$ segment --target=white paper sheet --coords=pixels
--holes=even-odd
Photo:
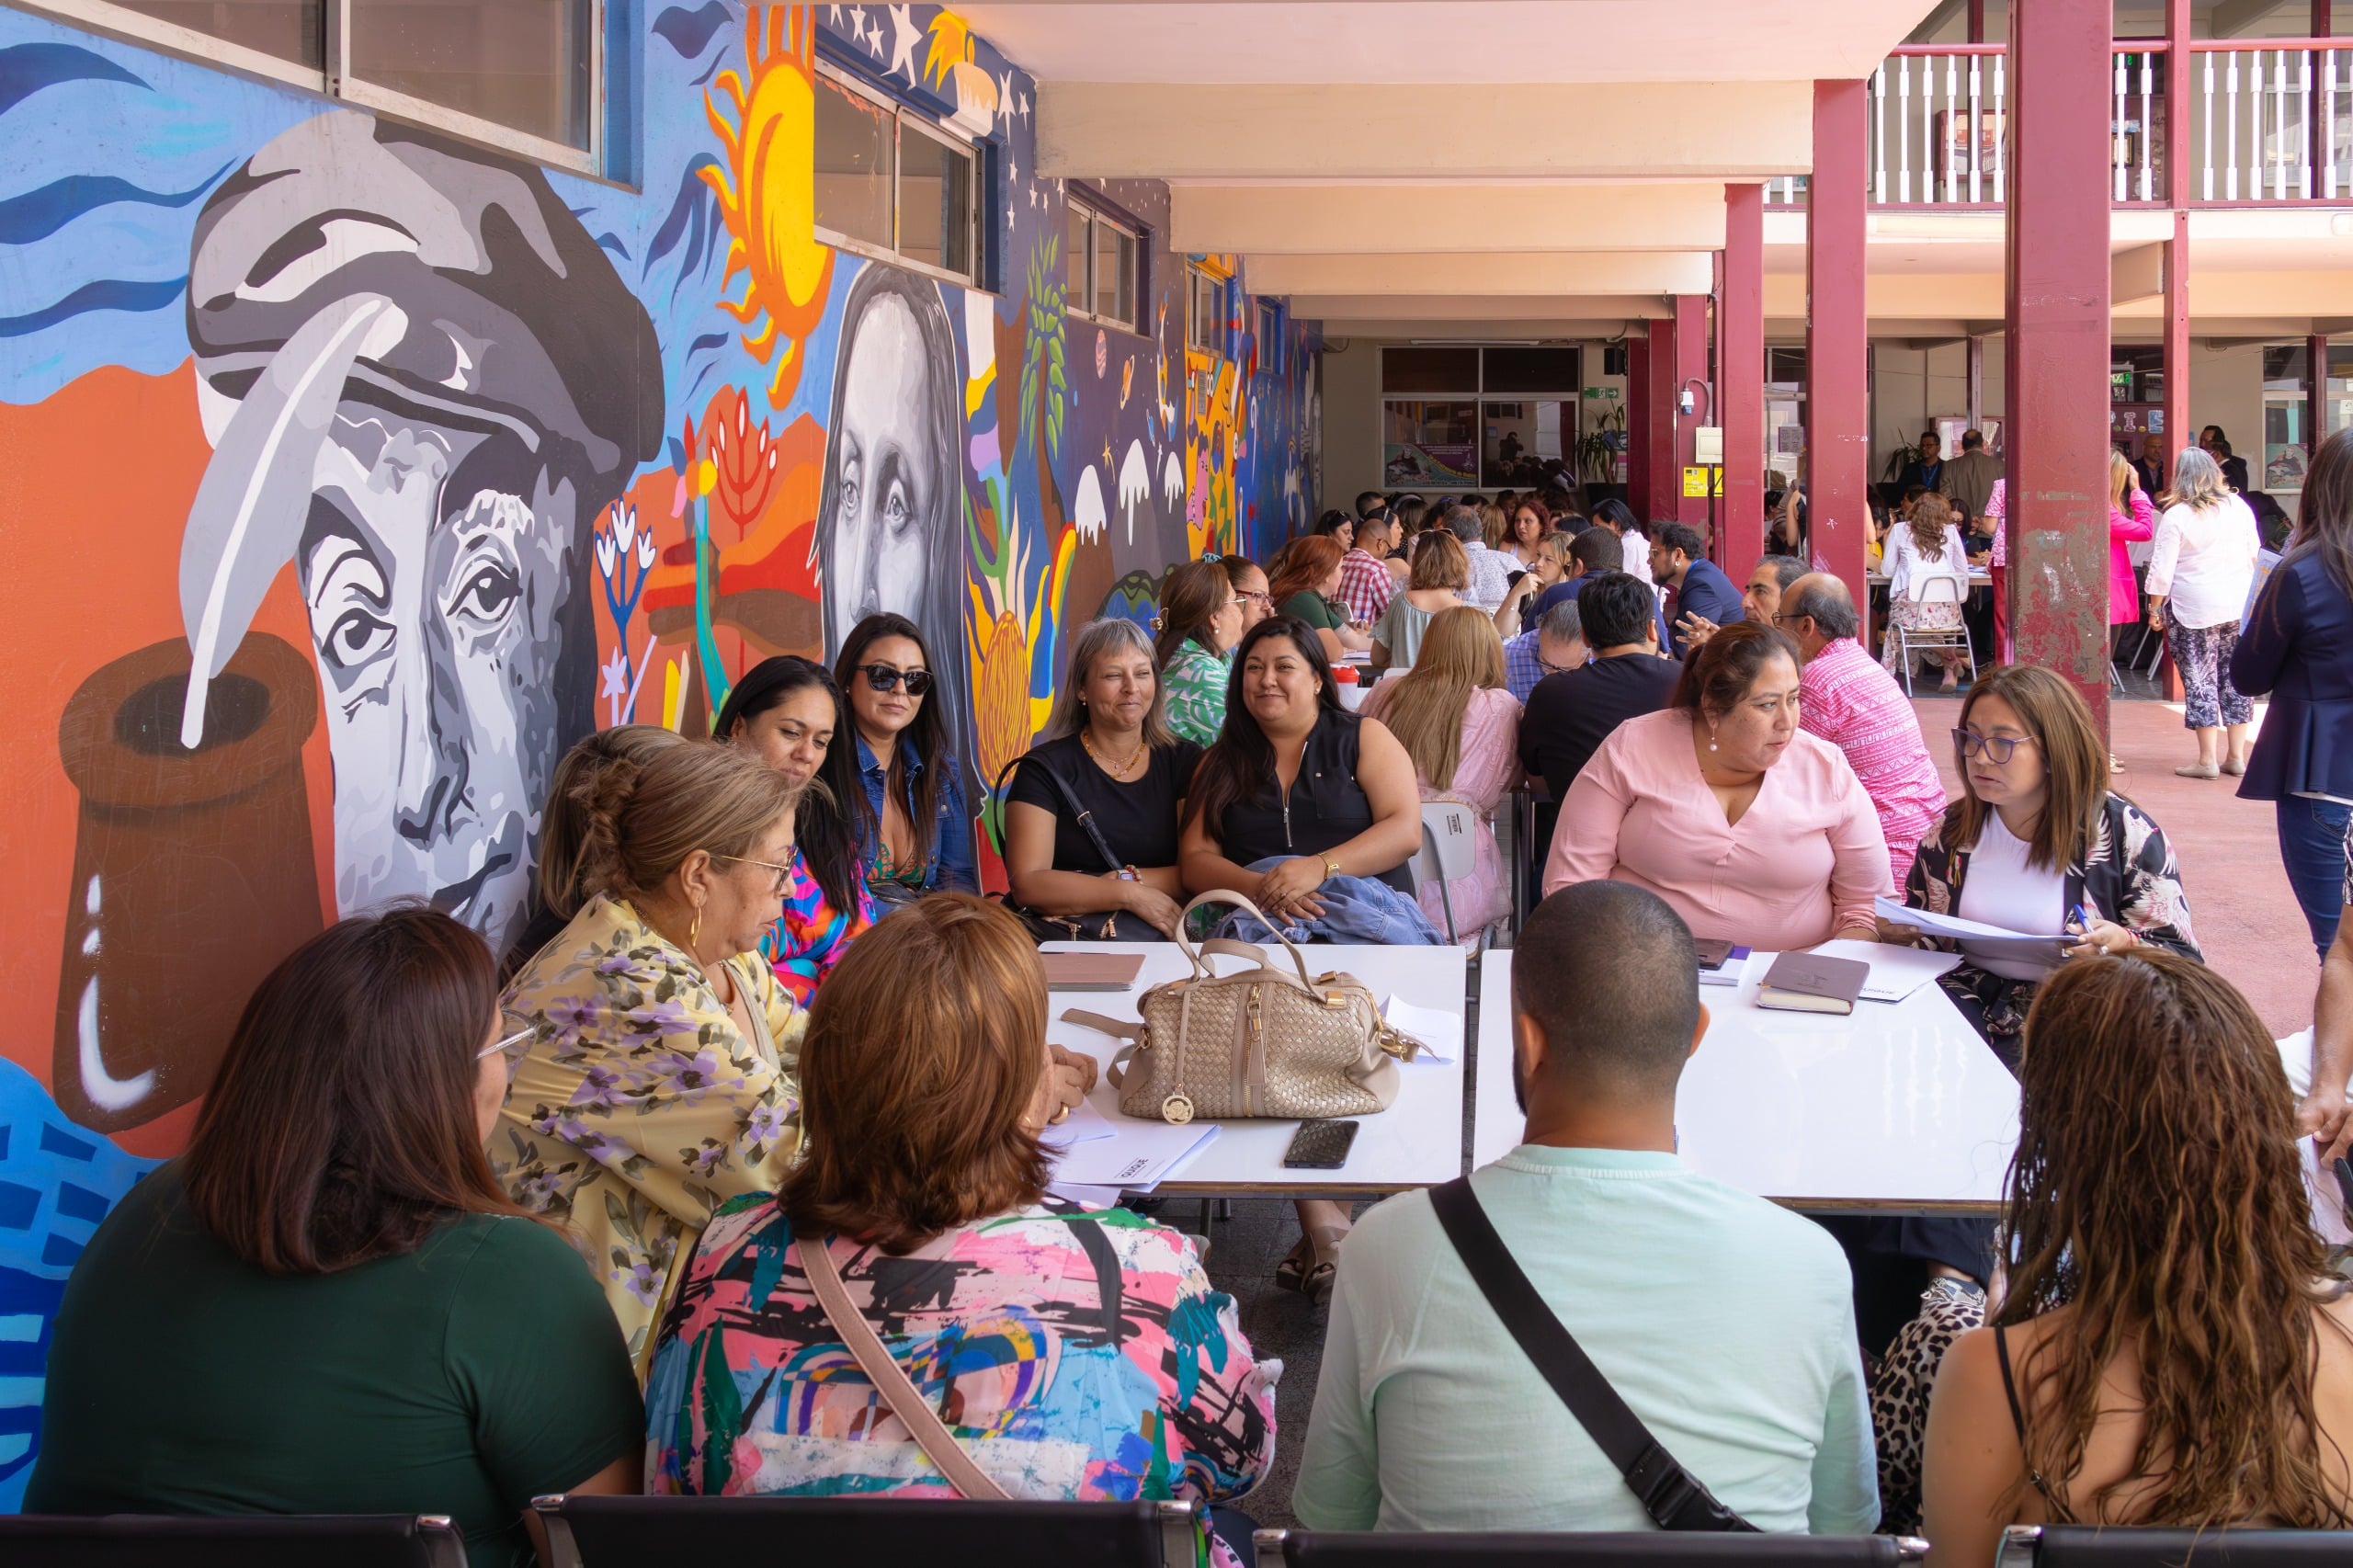
[[[1087,1100],[1082,1100],[1073,1108],[1065,1119],[1059,1123],[1051,1123],[1040,1133],[1040,1142],[1048,1148],[1063,1149],[1077,1143],[1110,1138],[1117,1134],[1118,1128]]]
[[[1886,1003],[1899,1002],[1924,984],[1931,982],[1961,963],[1961,955],[1847,939],[1828,941],[1808,950],[1812,953],[1849,959],[1866,963],[1871,970],[1860,994],[1863,1000]]]
[[[1383,1006],[1383,1016],[1393,1027],[1421,1041],[1426,1050],[1416,1053],[1415,1062],[1449,1064],[1460,1060],[1463,1040],[1464,1020],[1462,1012],[1418,1006],[1392,994]]]
[[[1057,1184],[1115,1187],[1125,1191],[1148,1192],[1180,1168],[1218,1136],[1221,1128],[1214,1121],[1176,1124],[1123,1117],[1111,1125],[1112,1136],[1077,1142],[1063,1151],[1054,1172]]]
[[[2047,942],[2062,939],[2065,933],[2039,934],[2025,933],[1904,905],[1897,901],[1882,896],[1875,900],[1874,913],[1883,920],[1914,926],[1924,935],[1958,939],[2029,940]]]

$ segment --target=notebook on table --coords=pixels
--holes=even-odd
[[[1870,965],[1853,960],[1801,951],[1781,953],[1760,982],[1756,999],[1760,1007],[1849,1016],[1870,974]]]
[[[1051,991],[1079,992],[1123,992],[1134,984],[1145,961],[1142,954],[1106,949],[1102,951],[1051,951],[1040,953]]]

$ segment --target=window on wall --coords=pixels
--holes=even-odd
[[[1190,266],[1188,274],[1188,347],[1214,355],[1222,353],[1224,339],[1226,280],[1198,266]]]
[[[1284,353],[1287,338],[1284,327],[1284,311],[1278,301],[1260,300],[1256,302],[1256,334],[1259,369],[1267,373],[1280,375],[1284,370]]]
[[[1141,332],[1138,313],[1141,237],[1135,229],[1074,196],[1068,200],[1064,255],[1068,306],[1072,313],[1132,332]]]
[[[814,224],[820,238],[971,282],[976,281],[980,251],[977,155],[972,144],[900,108],[821,70],[816,94]]]
[[[1485,489],[1538,485],[1563,471],[1574,474],[1578,467],[1583,379],[1582,349],[1565,345],[1413,345],[1382,348],[1384,483],[1428,489]]]
[[[516,155],[590,173],[599,167],[602,0],[31,0],[37,6],[188,55],[269,76],[497,146]]]

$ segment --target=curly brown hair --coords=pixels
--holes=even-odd
[[[2018,1369],[2027,1467],[2064,1496],[2063,1481],[2078,1474],[2103,1402],[2103,1380],[2124,1351],[2138,1350],[2143,1426],[2131,1471],[2088,1499],[2093,1520],[2201,1528],[2260,1518],[2297,1528],[2344,1528],[2349,1521],[2321,1458],[2313,1387],[2324,1304],[2341,1290],[2325,1284],[2324,1248],[2309,1221],[2290,1089],[2276,1045],[2245,997],[2207,966],[2165,950],[2136,948],[2124,955],[2070,961],[2041,986],[2027,1020],[2020,1072],[2021,1123],[2006,1204],[2011,1288],[1995,1320],[2009,1327],[2064,1306],[2070,1316],[2028,1351]]]

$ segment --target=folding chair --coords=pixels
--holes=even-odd
[[[1422,803],[1423,845],[1407,864],[1416,885],[1434,880],[1438,882],[1449,940],[1458,943],[1461,939],[1451,905],[1449,881],[1471,874],[1475,868],[1474,835],[1481,829],[1476,813],[1466,804],[1439,801]]]
[[[2353,1536],[2338,1531],[2240,1528],[2188,1529],[2047,1525],[2008,1527],[1997,1555],[1997,1568],[2318,1568],[2322,1564],[2342,1564],[2353,1556]]]
[[[1928,1544],[1917,1539],[1883,1536],[1844,1537],[1694,1532],[1490,1533],[1461,1534],[1305,1532],[1268,1529],[1255,1534],[1256,1568],[1420,1568],[1438,1562],[1451,1568],[1894,1568],[1924,1559]]]
[[[554,1495],[532,1501],[550,1540],[546,1568],[641,1568],[645,1563],[741,1562],[926,1563],[953,1562],[961,1568],[1036,1568],[1039,1563],[1103,1564],[1107,1568],[1191,1568],[1204,1506],[1199,1502],[976,1501],[845,1496],[682,1497]]]
[[[1895,623],[1889,633],[1896,639],[1907,699],[1913,694],[1913,653],[1919,651],[1962,651],[1967,660],[1972,684],[1978,672],[1972,642],[1964,617],[1956,627],[1937,629],[1908,629]],[[1959,611],[1965,599],[1960,585],[1949,576],[1935,576],[1923,580],[1908,602],[1925,605],[1950,604]]]
[[[14,1568],[312,1568],[327,1562],[338,1568],[465,1568],[467,1558],[463,1536],[448,1516],[246,1516],[217,1517],[124,1515],[86,1517],[0,1516],[0,1560]]]

